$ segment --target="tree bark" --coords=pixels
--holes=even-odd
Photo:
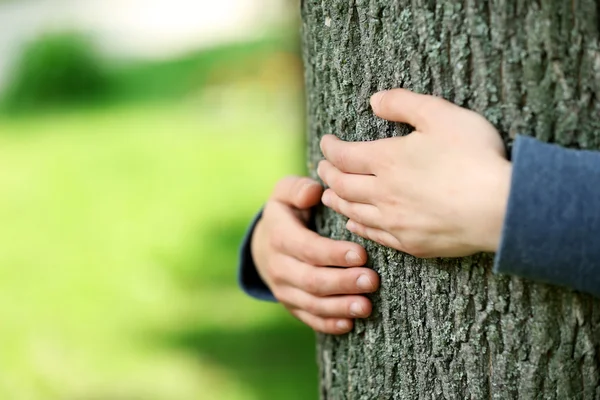
[[[374,117],[368,105],[369,96],[377,90],[401,87],[437,95],[483,114],[498,128],[509,147],[517,132],[575,148],[600,149],[600,0],[303,0],[302,11],[309,139],[309,169],[315,178],[316,164],[322,157],[318,144],[324,134],[333,133],[345,140],[364,141],[410,133],[408,126],[385,122]],[[356,241],[366,246],[370,258],[369,265],[381,275],[382,289],[372,297],[375,313],[365,321],[357,321],[353,332],[341,337],[319,336],[318,343],[322,399],[600,399],[600,300],[565,289],[491,273],[493,257],[485,254],[463,259],[417,259],[352,236],[345,228],[345,219],[325,208],[318,213],[317,226],[321,235]]]

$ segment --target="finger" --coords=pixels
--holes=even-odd
[[[439,112],[454,105],[441,98],[433,96],[420,94],[404,89],[393,89],[376,93],[371,98],[371,106],[375,114],[381,118],[392,121],[407,123],[419,130],[424,129],[430,120],[439,116]]]
[[[383,230],[366,226],[354,220],[349,220],[346,225],[346,228],[351,232],[362,237],[373,241],[386,247],[390,247],[401,251],[405,251],[404,250],[399,240],[391,234]]]
[[[321,297],[317,297],[297,289],[288,289],[288,297],[282,302],[292,307],[304,310],[315,316],[326,318],[367,318],[371,313],[372,309],[371,302],[364,296],[354,295]]]
[[[357,243],[335,240],[321,236],[315,232],[310,230],[297,221],[292,221],[292,223],[288,224],[277,233],[272,235],[272,246],[284,254],[311,265],[319,266],[355,267],[364,265],[367,260],[367,255],[365,249]]]
[[[294,207],[300,209],[306,209],[318,204],[323,190],[322,186],[317,182],[309,178],[303,177],[291,176],[282,179],[278,182],[273,192],[272,199]]]
[[[344,172],[359,174],[373,174],[373,162],[376,158],[376,142],[346,142],[339,139],[333,135],[325,135],[321,140],[320,145],[325,158],[340,170]]]
[[[371,204],[376,192],[376,178],[372,175],[365,175],[345,173],[339,170],[327,160],[324,160],[319,163],[318,170],[319,175],[326,185],[332,188],[338,196],[348,201]]]
[[[282,284],[300,289],[305,292],[321,297],[335,295],[362,294],[375,292],[379,287],[379,277],[376,272],[368,268],[350,268],[344,269],[340,268],[318,267],[297,261],[288,261],[286,266],[278,266],[274,267],[278,271],[273,271],[276,281]]]
[[[303,310],[291,310],[290,312],[298,319],[306,324],[316,331],[328,334],[339,335],[347,333],[351,331],[353,327],[353,322],[351,319],[323,318],[315,316]]]
[[[381,214],[378,208],[373,205],[346,201],[338,196],[332,189],[327,189],[322,196],[322,203],[339,213],[362,224],[373,227],[382,228]]]

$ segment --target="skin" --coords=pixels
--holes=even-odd
[[[348,218],[347,229],[363,237],[418,257],[460,257],[483,251],[493,252],[498,249],[510,189],[511,163],[507,161],[503,143],[496,129],[482,116],[437,97],[417,94],[401,88],[377,93],[370,99],[374,114],[386,120],[406,123],[416,128],[410,135],[368,142],[344,142],[331,135],[324,136],[320,145],[326,159],[318,165],[318,174],[329,187],[322,196],[323,203]]]
[[[371,302],[363,294],[374,292],[379,288],[379,277],[373,270],[361,267],[367,260],[366,252],[360,245],[350,242],[333,240],[321,236],[307,228],[311,208],[319,203],[324,189],[319,183],[308,178],[290,177],[283,179],[278,183],[265,207],[252,236],[251,251],[258,273],[280,303],[286,307],[291,314],[317,331],[332,334],[345,334],[353,328],[353,318],[365,318],[370,315],[372,308]],[[332,268],[327,266],[337,266],[343,268]]]

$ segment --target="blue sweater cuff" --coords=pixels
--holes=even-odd
[[[511,274],[539,281],[568,287],[600,296],[600,152],[567,149],[538,141],[530,137],[518,136],[513,149],[513,168],[510,192],[500,245],[495,260],[494,272]]]
[[[240,249],[240,255],[238,271],[238,282],[243,291],[250,296],[260,300],[273,301],[277,301],[268,287],[259,275],[254,262],[251,251],[251,242],[253,233],[257,223],[262,216],[262,210],[253,220],[242,242]]]

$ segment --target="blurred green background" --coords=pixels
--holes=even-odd
[[[0,3],[0,55],[5,61],[0,88],[0,385],[0,399],[46,400],[317,399],[317,373],[314,354],[314,334],[277,305],[251,300],[236,285],[237,251],[245,229],[280,177],[304,172],[302,66],[299,58],[296,9],[289,4],[281,6],[276,18],[257,15],[238,36],[192,29],[190,36],[202,39],[180,46],[181,36],[157,56],[135,54],[136,45],[113,52],[115,31],[127,39],[127,32],[112,28],[116,17],[82,7],[80,13],[107,20],[95,25],[82,17],[78,25],[52,19],[52,13],[39,12],[34,33],[18,35],[34,1]],[[226,12],[213,10],[211,1],[180,4],[190,21],[230,18],[245,10],[238,0]],[[245,7],[265,8],[265,2],[247,0]],[[153,26],[159,36],[168,34],[169,25]],[[103,26],[110,39],[102,41],[102,29],[81,29],[89,26]],[[152,7],[177,1],[154,1],[143,7]],[[125,20],[125,2],[115,14]],[[150,14],[131,13],[137,22]],[[170,15],[174,27],[180,21]]]

